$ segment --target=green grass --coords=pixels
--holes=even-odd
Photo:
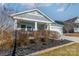
[[[67,46],[62,47],[51,51],[48,51],[44,53],[39,54],[36,56],[79,56],[79,43],[77,43]]]

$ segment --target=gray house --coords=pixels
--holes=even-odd
[[[79,32],[79,17],[74,17],[74,18],[64,21],[64,32],[68,33]]]
[[[30,10],[26,11],[13,14],[10,15],[12,18],[14,22],[14,30],[18,30],[25,29],[25,31],[30,31],[28,30],[33,31],[42,30],[46,30],[55,31],[61,34],[62,34],[62,26],[56,23],[55,22],[55,21],[51,19],[45,14],[39,10],[37,9],[32,9],[34,10]]]

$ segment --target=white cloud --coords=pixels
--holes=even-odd
[[[59,12],[63,12],[65,8],[64,7],[62,7],[56,10]]]
[[[37,4],[38,7],[44,6],[48,6],[46,7],[53,5],[50,3],[40,3],[42,4]]]
[[[27,3],[23,3],[20,5],[25,6],[29,9],[34,8],[36,7],[34,3],[29,3],[25,4]]]
[[[50,3],[35,3],[37,4],[33,3],[26,3],[28,4],[25,3],[20,5],[27,6],[27,8],[30,8],[28,9],[33,8],[44,6],[48,6],[46,7],[53,5]]]
[[[67,9],[68,9],[71,4],[60,4],[59,7],[61,7],[56,10],[59,12],[63,12]]]

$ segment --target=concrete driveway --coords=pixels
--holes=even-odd
[[[78,42],[79,44],[79,37],[73,37],[67,36],[63,36],[62,39],[65,39],[71,41]]]

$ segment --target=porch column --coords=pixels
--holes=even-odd
[[[35,22],[35,31],[39,30],[37,28],[37,22]]]
[[[50,26],[52,25],[48,24],[47,25],[47,30],[50,30]]]
[[[47,30],[49,30],[49,24],[47,24]]]
[[[14,23],[14,30],[18,29],[17,28],[17,20],[15,20]]]

